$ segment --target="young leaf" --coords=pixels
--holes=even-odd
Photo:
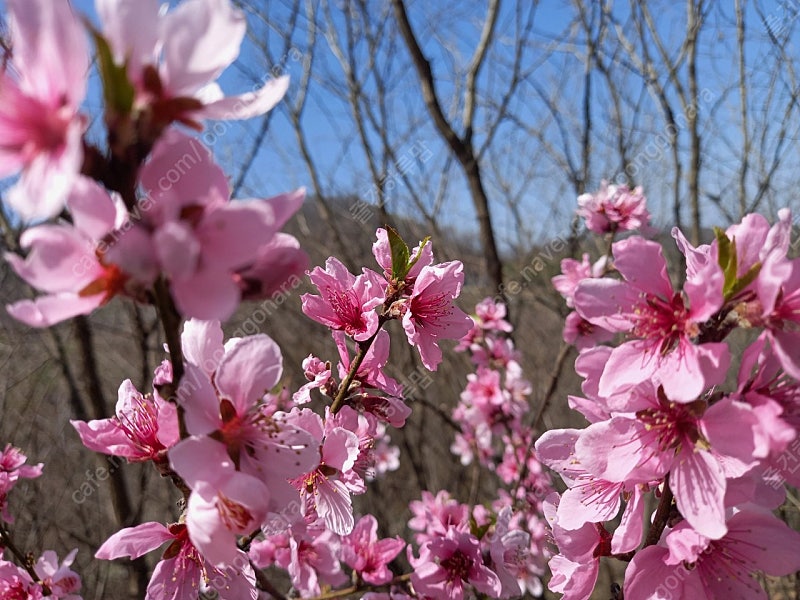
[[[390,246],[392,261],[392,278],[401,281],[405,278],[410,268],[409,262],[410,252],[407,245],[393,228],[386,226],[387,234]]]
[[[118,114],[129,114],[132,110],[135,93],[134,87],[128,79],[126,64],[120,65],[115,64],[110,46],[104,37],[96,29],[90,28],[96,45],[99,70],[103,84],[104,99],[108,110]]]
[[[426,236],[421,242],[419,246],[419,249],[417,253],[410,262],[408,266],[409,272],[419,260],[425,247],[430,240],[430,236]]]

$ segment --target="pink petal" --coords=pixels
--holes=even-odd
[[[80,176],[72,184],[67,204],[72,216],[75,229],[81,232],[89,239],[99,241],[114,228],[117,215],[116,207],[108,192],[93,180]]]
[[[171,466],[184,480],[189,487],[194,489],[201,483],[205,483],[215,486],[226,480],[236,470],[224,444],[204,436],[192,436],[183,440],[169,450],[169,457]]]
[[[215,382],[220,394],[231,401],[236,408],[238,414],[244,413],[257,403],[262,397],[278,383],[282,374],[282,357],[280,349],[276,343],[264,333],[241,339],[226,352],[217,370]]]
[[[216,371],[218,365],[224,354],[223,345],[223,334],[219,321],[203,321],[196,319],[190,319],[185,322],[181,339],[185,359],[210,374]]]
[[[149,159],[141,169],[140,180],[148,199],[146,217],[149,222],[159,225],[179,219],[181,210],[190,206],[205,206],[227,202],[230,194],[228,181],[224,172],[214,160],[208,148],[199,140],[182,133],[175,129],[168,129],[155,145]],[[181,4],[181,6],[190,6],[199,0]]]
[[[628,331],[634,326],[633,315],[634,307],[639,299],[639,292],[625,282],[604,278],[599,279],[586,279],[580,282],[576,288],[573,300],[576,311],[586,320],[609,331]]]
[[[171,289],[173,297],[180,312],[185,316],[208,320],[226,320],[234,313],[240,302],[240,291],[229,272],[206,269],[197,272],[191,277],[172,282]]]
[[[186,224],[182,222],[168,222],[156,230],[152,238],[159,261],[163,271],[169,278],[177,280],[192,276],[196,270],[202,247],[193,230]]]
[[[206,264],[213,268],[233,270],[245,266],[252,261],[258,250],[275,232],[275,215],[270,205],[262,201],[237,201],[206,213],[195,231],[198,240],[202,246],[203,258]]]
[[[110,560],[126,556],[135,559],[155,549],[174,537],[162,523],[148,522],[133,527],[125,528],[115,533],[102,544],[95,554],[95,558]]]
[[[289,83],[289,76],[283,76],[268,81],[257,90],[234,96],[229,96],[207,104],[194,115],[204,119],[217,119],[221,120],[242,119],[247,119],[267,113],[282,99],[288,89]]]
[[[642,542],[644,523],[644,495],[639,486],[635,486],[631,496],[628,500],[619,525],[613,534],[611,548],[612,553],[625,553],[636,549]]]
[[[222,424],[220,413],[220,402],[208,373],[201,368],[191,363],[186,363],[186,372],[180,383],[177,394],[179,403],[185,409],[184,418],[188,432],[193,435],[199,435],[208,434],[220,428]]]
[[[598,390],[601,397],[607,397],[626,390],[635,385],[650,379],[657,370],[660,356],[656,354],[657,349],[650,340],[632,340],[614,348],[610,354],[599,382]],[[662,368],[669,377],[672,372]],[[688,388],[697,384],[687,384]]]
[[[125,457],[136,457],[137,453],[127,435],[112,418],[88,421],[72,420],[70,422],[78,433],[84,446],[96,452]]]
[[[27,257],[23,260],[13,255],[7,255],[10,264],[17,274],[32,286],[42,291],[51,293],[68,292],[77,293],[104,272],[96,257],[92,244],[75,229],[65,225],[42,225],[25,230],[20,239],[21,247],[30,249]]]
[[[347,535],[353,530],[354,522],[350,493],[342,481],[325,478],[320,478],[315,492],[316,506],[317,512],[330,530],[339,535]]]
[[[159,263],[150,233],[139,225],[134,225],[129,221],[113,238],[106,250],[106,259],[110,262],[117,265],[137,282],[147,285],[153,282],[158,275],[160,270]]]
[[[14,49],[13,60],[21,75],[23,89],[30,95],[45,100],[50,100],[53,108],[57,108],[57,101],[63,97],[69,105],[76,107],[82,102],[85,91],[89,64],[88,46],[84,29],[69,2],[46,0],[8,0],[9,20]]]
[[[159,39],[159,0],[95,0],[95,8],[102,24],[102,31],[113,50],[115,62],[122,64],[127,60],[129,74],[135,81],[140,78],[143,67],[148,64],[155,64],[155,52]]]
[[[695,451],[691,448],[685,448],[676,458],[676,462],[671,471],[670,485],[674,493],[678,509],[692,527],[699,533],[711,539],[719,539],[726,533],[724,500],[726,481],[722,468],[714,457],[708,451]]]
[[[162,66],[162,76],[169,93],[174,96],[190,96],[202,86],[216,79],[239,55],[239,49],[246,31],[246,23],[243,13],[224,0],[186,0],[164,16],[162,33],[164,62]]]
[[[358,437],[352,432],[338,426],[327,434],[324,442],[322,454],[322,459],[325,464],[334,468],[340,471],[346,471],[352,469],[359,452],[358,447]]]
[[[81,297],[75,294],[64,293],[38,297],[34,300],[23,300],[6,306],[8,313],[13,317],[29,326],[39,328],[48,327],[75,316],[89,314],[103,303],[106,294],[98,294],[93,296]]]
[[[669,300],[673,294],[672,286],[669,278],[661,244],[637,236],[633,236],[613,244],[614,265],[627,282],[642,291]]]

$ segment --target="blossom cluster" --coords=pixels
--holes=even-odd
[[[365,268],[356,276],[334,257],[306,274],[319,293],[302,296],[303,313],[330,329],[339,356],[334,362],[310,354],[302,366],[309,383],[292,392],[282,387],[283,361],[280,347],[265,333],[224,340],[222,325],[244,300],[264,297],[307,268],[308,260],[297,239],[279,231],[303,203],[303,189],[271,198],[233,201],[227,177],[202,140],[189,132],[202,131],[204,119],[239,119],[262,115],[278,103],[288,88],[287,77],[270,80],[258,90],[226,98],[216,80],[237,56],[245,31],[245,15],[228,0],[186,0],[169,9],[149,0],[97,0],[98,28],[87,28],[66,0],[7,3],[13,53],[3,75],[1,124],[5,132],[0,175],[18,175],[7,201],[25,225],[18,252],[5,255],[12,269],[39,294],[6,307],[12,317],[38,328],[90,313],[118,296],[157,307],[170,354],[155,371],[152,389],[144,394],[129,379],[121,383],[113,416],[71,423],[87,448],[134,462],[150,462],[182,492],[182,511],[176,522],[148,522],[123,528],[105,541],[95,553],[100,559],[135,558],[164,547],[148,585],[147,598],[186,598],[212,591],[226,599],[257,598],[262,589],[257,570],[270,566],[285,569],[297,594],[312,595],[350,580],[373,586],[389,585],[395,576],[389,565],[407,545],[399,538],[378,539],[375,517],[354,515],[352,496],[365,493],[368,481],[398,467],[398,454],[386,427],[403,427],[411,411],[400,384],[385,372],[391,348],[385,324],[396,319],[426,368],[435,371],[442,361],[441,340],[458,340],[469,333],[473,321],[454,304],[464,283],[464,266],[458,261],[436,263],[428,238],[411,250],[392,228],[378,229],[373,251],[379,270]],[[494,519],[492,594],[510,596],[521,588],[504,581],[528,565],[519,556],[531,550],[530,535],[511,530],[523,518],[507,509]],[[40,586],[44,595],[64,595],[73,553],[60,568],[48,553],[39,566],[4,564],[0,582],[9,589]],[[86,134],[90,117],[81,112],[91,64],[87,34],[92,38],[103,92],[106,147],[95,146]],[[451,536],[472,556],[479,547],[463,523],[420,545],[421,557],[451,545]],[[424,595],[429,579],[403,584],[405,592]],[[3,481],[38,475],[37,469],[19,468]]]
[[[589,421],[587,428],[550,430],[536,441],[538,458],[561,476],[568,490],[547,497],[545,512],[559,551],[551,560],[551,589],[575,600],[591,596],[602,556],[628,561],[623,589],[625,600],[653,598],[767,597],[752,575],[759,572],[780,577],[800,569],[800,535],[771,513],[786,498],[782,483],[799,484],[792,446],[798,435],[797,413],[800,406],[798,312],[800,305],[800,259],[789,258],[791,214],[783,208],[775,225],[755,213],[724,231],[717,229],[712,243],[693,247],[676,227],[672,233],[686,264],[682,287],[673,287],[660,244],[635,235],[613,243],[608,265],[600,272],[567,259],[562,264],[563,274],[552,281],[581,319],[596,329],[583,338],[575,367],[583,379],[583,397],[570,396],[570,405]],[[726,338],[736,328],[750,339],[732,385],[732,350]],[[647,498],[656,496],[658,507],[653,515],[646,514]],[[615,338],[617,345],[598,345]],[[781,547],[780,558],[772,550]]]
[[[39,477],[42,473],[42,464],[26,466],[27,458],[20,449],[7,444],[0,454],[0,597],[40,600],[45,597],[61,600],[82,600],[78,593],[81,588],[81,577],[70,568],[77,552],[73,550],[59,563],[56,553],[51,550],[44,551],[40,557],[34,561],[32,555],[22,555],[12,543],[8,526],[15,521],[8,507],[8,494],[21,479],[30,479]],[[18,563],[3,558],[6,549],[13,553]]]

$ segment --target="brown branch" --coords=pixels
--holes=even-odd
[[[502,296],[503,284],[502,265],[493,230],[488,197],[484,187],[480,167],[472,143],[470,134],[462,138],[457,134],[445,116],[435,90],[434,79],[430,63],[424,55],[411,26],[403,0],[392,0],[396,20],[402,37],[409,51],[420,82],[424,102],[438,131],[447,143],[458,160],[467,179],[480,230],[480,234],[487,272],[494,287]],[[478,68],[482,59],[477,64]]]

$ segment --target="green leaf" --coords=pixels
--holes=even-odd
[[[718,246],[718,262],[724,276],[723,292],[725,300],[729,299],[738,292],[733,291],[737,286],[738,259],[735,239],[731,241],[722,229],[715,227],[714,230]],[[746,283],[737,290],[740,290],[747,285]]]
[[[103,85],[103,92],[107,111],[112,111],[117,114],[127,115],[131,112],[136,91],[127,76],[127,64],[118,65],[114,62],[113,54],[107,41],[98,31],[90,27],[97,49],[97,62]]]
[[[408,246],[393,228],[387,226],[386,228],[391,251],[392,263],[392,278],[400,281],[404,280],[410,268],[409,262],[410,254]]]
[[[421,242],[419,246],[419,249],[417,253],[409,263],[408,270],[410,271],[418,261],[421,256],[422,252],[427,244],[430,240],[430,236],[426,236]]]
[[[734,297],[747,287],[751,283],[755,280],[759,273],[762,265],[759,261],[750,267],[750,268],[742,277],[735,280],[729,290],[727,287],[723,289],[724,296],[724,300],[727,301]]]

